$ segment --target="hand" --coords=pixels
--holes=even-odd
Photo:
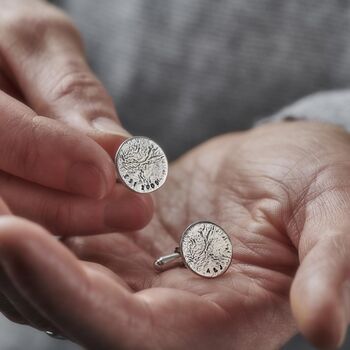
[[[119,122],[111,99],[101,84],[91,72],[86,62],[79,34],[70,21],[62,12],[45,2],[36,0],[0,0],[0,193],[14,213],[39,222],[59,235],[84,234],[136,229],[143,227],[151,218],[153,209],[150,197],[135,195],[120,185],[115,185],[115,170],[111,158],[120,144],[128,135]]]
[[[53,329],[90,349],[256,349],[277,349],[296,332],[296,325],[316,346],[332,348],[341,343],[348,323],[350,293],[348,280],[350,243],[349,228],[350,187],[349,168],[350,135],[338,128],[322,124],[295,122],[264,126],[247,132],[227,135],[214,139],[190,152],[172,166],[169,180],[162,191],[157,192],[155,217],[147,229],[129,234],[112,234],[68,239],[65,243],[76,256],[41,228],[8,216],[0,218],[0,254],[3,271],[2,292],[8,299],[6,313],[15,321],[28,323],[42,329]],[[153,260],[159,256],[173,251],[185,226],[199,219],[211,220],[222,226],[231,236],[234,250],[234,259],[230,268],[223,276],[215,279],[204,279],[181,267],[157,273],[153,269]]]

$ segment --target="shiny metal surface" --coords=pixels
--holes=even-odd
[[[228,235],[221,227],[211,222],[202,221],[193,224],[188,227],[183,234],[180,245],[180,249],[185,265],[191,270],[200,276],[212,278],[219,276],[227,270],[232,260],[232,244]]]
[[[165,183],[168,172],[168,162],[165,154],[159,145],[149,138],[137,136],[128,139],[122,143],[117,152],[115,158],[115,164],[120,180],[130,189],[139,193],[150,193],[160,188]]]

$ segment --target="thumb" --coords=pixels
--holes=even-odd
[[[36,112],[62,121],[84,132],[95,140],[113,157],[120,143],[130,135],[123,129],[118,118],[111,98],[101,83],[91,71],[85,59],[79,34],[68,18],[57,9],[44,3],[39,3],[40,11],[27,15],[25,24],[19,23],[10,27],[11,37],[15,37],[16,45],[12,45],[10,49],[2,48],[8,68],[19,86],[27,102]]]
[[[337,213],[336,216],[324,215],[322,220],[318,215],[311,219],[306,221],[302,231],[298,247],[301,263],[292,285],[291,292],[291,307],[300,331],[317,347],[323,349],[334,349],[341,346],[345,338],[350,314],[350,221],[347,214],[349,207],[340,209],[340,202],[332,200],[324,203],[325,207],[331,204]]]

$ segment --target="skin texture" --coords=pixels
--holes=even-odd
[[[155,217],[144,230],[126,234],[114,233],[96,236],[67,238],[62,244],[37,225],[12,216],[3,203],[1,210],[4,216],[0,217],[0,249],[2,310],[12,320],[29,324],[41,329],[52,329],[90,349],[251,349],[278,349],[299,329],[312,343],[321,348],[333,349],[343,341],[349,316],[349,228],[350,186],[349,169],[350,135],[339,128],[324,124],[301,122],[269,124],[247,132],[224,135],[199,146],[172,164],[167,185],[155,195]],[[225,229],[233,243],[234,259],[228,271],[218,279],[203,279],[180,266],[157,274],[153,269],[153,261],[160,255],[172,252],[186,226],[192,222],[203,219],[214,221]]]
[[[0,194],[14,213],[38,222],[58,235],[89,234],[122,230],[134,230],[144,227],[152,217],[153,211],[151,196],[141,196],[126,190],[122,185],[115,186],[116,174],[112,159],[118,147],[129,135],[121,126],[111,98],[87,65],[79,33],[64,13],[43,1],[33,0],[0,0]]]

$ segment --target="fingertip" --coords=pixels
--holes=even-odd
[[[130,137],[131,136],[126,136],[121,134],[105,133],[99,131],[93,130],[90,132],[88,132],[88,135],[100,145],[108,154],[111,160],[114,160],[115,156],[116,153],[119,147],[126,139]]]
[[[105,211],[105,223],[107,227],[123,231],[130,231],[142,229],[144,227],[149,223],[153,216],[154,208],[152,197],[148,195],[133,193],[119,184],[116,189],[119,193],[118,197],[106,204]]]
[[[113,181],[110,176],[108,169],[102,170],[93,164],[87,163],[77,163],[72,165],[70,170],[67,176],[67,182],[68,190],[74,193],[76,193],[92,198],[96,199],[100,199],[106,196],[109,191]]]
[[[68,176],[68,183],[69,191],[76,193],[95,199],[100,199],[104,198],[112,192],[116,184],[117,176],[114,160],[115,154],[118,148],[126,139],[124,136],[110,135],[98,133],[100,134],[89,134],[89,136],[95,140],[95,147],[99,147],[99,153],[98,157],[94,157],[93,162],[87,163],[88,162],[82,163],[74,164]]]
[[[337,293],[328,286],[323,285],[320,283],[309,283],[309,286],[300,286],[293,284],[291,292],[291,307],[300,332],[315,346],[320,349],[336,349],[344,343],[347,327],[347,320],[344,308]]]
[[[94,158],[93,162],[82,162],[73,165],[69,174],[68,181],[70,192],[78,193],[87,197],[94,199],[101,199],[106,197],[112,192],[116,182],[116,172],[114,164],[112,160],[104,150],[98,145],[94,145],[99,148],[99,155]]]
[[[124,129],[113,115],[111,115],[108,117],[103,117],[87,118],[82,115],[78,115],[74,120],[69,119],[67,122],[76,129],[81,131],[92,139],[100,145],[108,154],[111,159],[114,159],[115,154],[121,143],[131,136],[129,132]]]
[[[124,129],[117,121],[116,118],[112,117],[98,117],[94,119],[91,122],[92,127],[104,134],[109,134],[124,137],[122,138],[127,138],[131,137],[131,134]]]

